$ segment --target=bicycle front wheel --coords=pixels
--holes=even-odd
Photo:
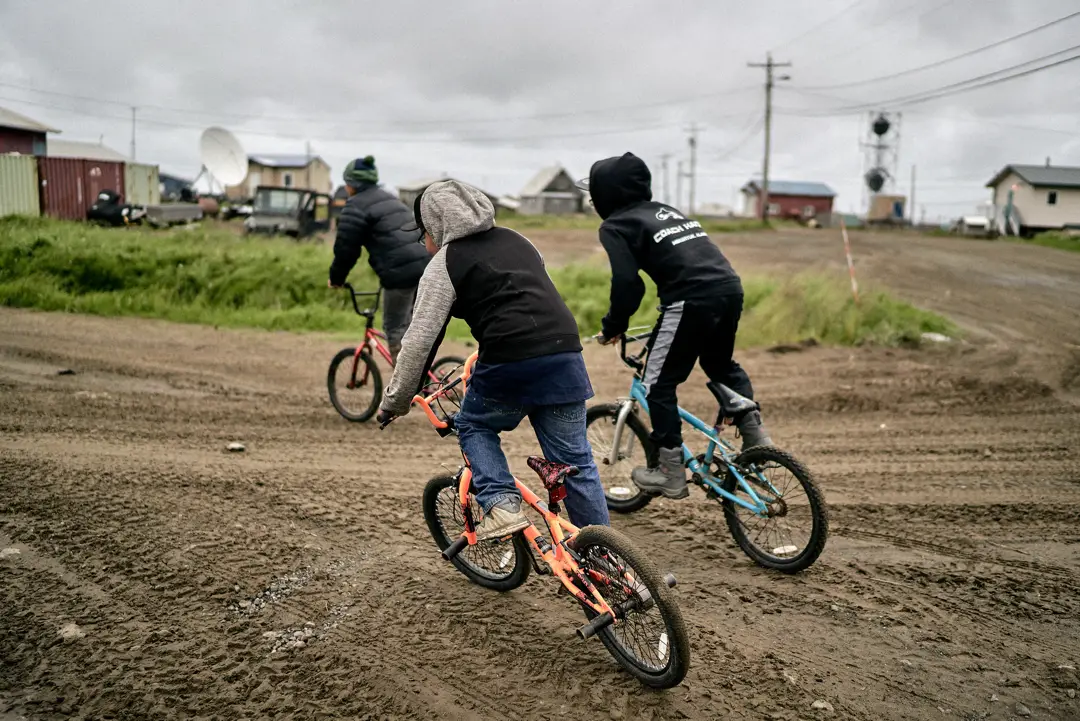
[[[690,661],[690,648],[685,622],[673,592],[655,566],[626,536],[607,526],[587,526],[578,533],[573,542],[574,549],[582,557],[581,565],[611,608],[630,608],[624,617],[598,632],[602,642],[620,665],[648,686],[656,688],[668,688],[678,685],[686,675]],[[597,613],[585,606],[585,614],[591,620]]]
[[[366,422],[376,413],[382,394],[382,379],[376,363],[366,351],[362,352],[357,357],[355,348],[344,348],[335,355],[329,367],[327,381],[329,395],[334,408],[346,419],[353,422]]]
[[[641,491],[631,480],[631,471],[637,466],[654,466],[656,462],[656,451],[649,439],[647,431],[636,413],[630,413],[622,432],[617,453],[613,451],[615,427],[621,406],[617,404],[603,404],[588,408],[586,416],[587,437],[591,446],[604,490],[607,505],[610,510],[620,513],[629,513],[639,510],[648,504],[654,497]]]
[[[750,558],[763,567],[790,573],[802,571],[814,563],[824,548],[828,533],[828,516],[824,500],[809,471],[790,454],[768,445],[747,449],[733,460],[735,465],[766,509],[761,514],[725,497],[722,504],[729,528],[738,545]],[[729,470],[723,488],[743,501],[753,504],[752,498]]]
[[[455,567],[473,582],[483,587],[502,592],[517,588],[527,580],[531,562],[530,553],[523,535],[516,532],[508,541],[496,540],[483,541],[462,550],[452,561]],[[461,535],[465,528],[464,518],[458,496],[458,479],[451,475],[433,477],[426,485],[423,496],[423,512],[430,531],[441,552]],[[475,523],[479,524],[484,515],[471,491],[469,495],[470,511]]]

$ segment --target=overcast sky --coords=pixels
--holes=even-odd
[[[192,178],[199,171],[198,138],[203,127],[218,124],[233,130],[248,152],[304,152],[306,142],[333,166],[335,180],[348,158],[373,153],[387,186],[446,172],[499,193],[516,193],[539,168],[559,162],[576,175],[586,175],[592,160],[630,150],[645,158],[654,171],[656,195],[663,196],[659,156],[671,152],[671,189],[675,191],[675,162],[688,159],[686,128],[700,125],[697,202],[735,204],[739,186],[761,171],[764,71],[746,67],[772,49],[776,60],[793,62],[775,95],[772,179],[823,181],[839,192],[838,208],[855,211],[861,206],[867,112],[820,113],[910,96],[1046,55],[1080,43],[1080,18],[941,67],[869,84],[849,85],[957,55],[1080,10],[1077,0],[758,0],[538,2],[479,1],[305,2],[294,0],[149,2],[0,0],[0,104],[60,128],[66,140],[99,140],[126,154],[131,146],[130,105],[138,106],[137,159]],[[1006,163],[1044,163],[1080,166],[1080,61],[995,86],[902,108],[897,191],[907,194],[912,163],[918,166],[917,203],[930,219],[973,213],[988,194],[982,185]]]

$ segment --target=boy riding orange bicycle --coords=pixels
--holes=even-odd
[[[478,540],[506,537],[531,525],[521,509],[522,498],[501,449],[499,433],[514,429],[527,417],[548,460],[577,467],[580,472],[566,481],[566,507],[575,526],[608,525],[607,504],[585,432],[586,402],[593,394],[583,359],[577,323],[559,295],[545,269],[541,256],[527,239],[513,231],[494,225],[494,208],[485,194],[461,182],[450,180],[431,184],[416,200],[414,207],[415,226],[422,231],[433,257],[420,281],[412,322],[405,335],[392,379],[385,392],[378,420],[383,424],[408,413],[430,358],[451,316],[465,319],[479,345],[479,358],[471,372],[470,384],[456,418],[460,445],[471,466],[473,488],[484,516],[475,533]]]

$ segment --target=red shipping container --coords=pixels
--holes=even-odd
[[[124,196],[124,163],[80,159],[43,157],[38,159],[41,188],[41,202],[42,214],[51,217],[70,220],[84,220],[88,210],[100,192],[107,189]]]
[[[84,220],[90,203],[85,187],[85,170],[84,161],[80,159],[41,157],[38,160],[39,180],[41,187],[41,206],[42,214],[54,218],[72,220]]]
[[[98,194],[104,190],[112,190],[123,198],[125,191],[124,163],[90,160],[84,160],[85,187],[87,194],[87,208],[95,202]]]

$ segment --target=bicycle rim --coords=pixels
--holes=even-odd
[[[827,518],[822,498],[809,473],[797,460],[782,451],[763,447],[749,450],[736,459],[740,472],[759,499],[768,509],[762,514],[726,499],[723,504],[729,527],[740,546],[752,559],[764,566],[785,571],[799,571],[811,565],[823,548],[827,532]],[[741,500],[754,503],[744,486],[728,473],[724,488]]]
[[[614,436],[619,407],[612,405],[590,408],[587,417],[587,437],[592,450],[609,508],[621,512],[637,510],[649,502],[652,497],[641,492],[631,478],[631,473],[635,467],[649,465],[649,452],[647,436],[633,418],[628,418],[620,437],[618,454],[613,453]]]
[[[468,571],[485,580],[493,582],[502,582],[510,578],[515,572],[517,550],[513,537],[507,540],[483,541],[462,550],[455,559],[467,567]],[[465,524],[455,482],[439,490],[435,505],[436,515],[447,545],[461,535],[465,528]],[[476,524],[480,523],[484,514],[471,492],[469,496],[470,511]]]
[[[343,349],[334,357],[329,371],[328,382],[332,403],[342,416],[352,421],[363,421],[368,419],[374,414],[382,392],[381,376],[373,359],[366,352],[356,356],[354,349]]]

